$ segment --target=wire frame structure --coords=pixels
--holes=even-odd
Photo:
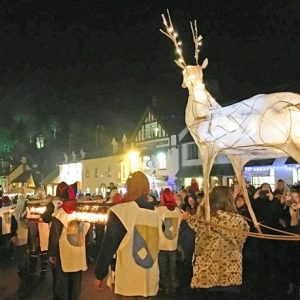
[[[185,116],[186,125],[199,149],[201,155],[203,172],[203,184],[205,207],[205,218],[208,225],[210,220],[210,208],[208,198],[209,188],[209,178],[211,170],[217,155],[221,153],[227,155],[233,166],[239,184],[242,188],[251,217],[257,230],[261,232],[259,225],[250,203],[244,178],[244,166],[250,160],[282,157],[287,155],[292,157],[300,163],[300,94],[284,92],[269,94],[260,94],[229,106],[223,107],[215,100],[206,88],[203,79],[203,70],[209,65],[206,58],[200,66],[198,61],[199,48],[202,38],[198,33],[196,22],[191,23],[193,40],[195,44],[195,65],[186,65],[182,49],[177,43],[178,35],[175,31],[169,12],[167,12],[167,17],[162,15],[165,30],[160,31],[172,41],[178,55],[176,62],[183,70],[183,87],[188,89],[189,93]]]

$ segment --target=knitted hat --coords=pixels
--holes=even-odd
[[[168,188],[167,188],[163,190],[161,194],[161,203],[163,206],[167,206],[169,208],[175,208],[177,206],[176,201],[174,195],[170,189]]]
[[[73,213],[76,209],[77,205],[75,199],[76,201],[76,196],[78,187],[78,183],[76,182],[70,185],[66,184],[65,182],[61,182],[58,186],[56,195],[59,195],[61,200],[62,200],[62,204],[61,206],[65,211],[68,215],[69,214]]]
[[[78,186],[77,188],[77,182],[74,183],[66,186],[61,193],[61,200],[75,200],[76,198]]]
[[[70,199],[74,200],[75,198],[76,200],[77,193],[80,188],[80,182],[76,181],[76,182],[70,185],[68,190],[69,198]]]
[[[122,195],[119,193],[115,193],[112,197],[112,202],[113,204],[117,204],[122,202]]]
[[[62,192],[69,187],[67,183],[63,181],[59,183],[56,189],[56,197],[60,197],[62,196]]]
[[[135,201],[141,197],[142,196],[147,196],[150,190],[150,185],[148,180],[146,176],[143,172],[139,171],[132,173],[128,178],[126,182],[127,189],[127,193],[125,195],[123,199],[123,202]]]

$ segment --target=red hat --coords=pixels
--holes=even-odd
[[[71,200],[75,200],[76,198],[77,193],[78,189],[79,182],[76,182],[72,184],[68,187],[68,199]]]
[[[77,191],[77,187],[73,185],[70,185],[68,186],[64,189],[63,190],[61,194],[61,200],[75,200],[76,198]]]
[[[177,206],[176,201],[174,195],[170,189],[168,188],[167,188],[163,190],[161,194],[161,202],[163,206],[167,206],[169,208],[173,209]]]
[[[62,208],[64,209],[66,213],[70,214],[74,212],[76,209],[77,205],[75,199],[76,201],[77,188],[78,186],[76,181],[73,185],[69,185],[64,182],[63,182],[59,184],[60,189],[61,187],[60,193],[60,197],[63,202],[62,204]]]
[[[112,199],[112,203],[114,204],[118,204],[122,202],[122,198],[123,198],[121,194],[119,193],[117,193],[113,195]]]
[[[56,189],[56,195],[57,197],[61,197],[64,190],[65,190],[69,187],[67,183],[63,181],[59,183]]]

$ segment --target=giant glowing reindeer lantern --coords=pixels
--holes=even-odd
[[[206,221],[210,221],[210,208],[208,199],[209,185],[209,176],[216,157],[220,153],[226,154],[232,164],[239,183],[243,190],[248,208],[255,226],[260,233],[260,228],[250,204],[244,179],[243,170],[245,164],[252,159],[260,159],[280,157],[288,155],[300,163],[300,94],[286,93],[261,94],[226,107],[221,107],[210,94],[203,83],[203,71],[208,65],[207,59],[199,66],[198,61],[199,48],[202,38],[198,33],[196,20],[191,26],[195,48],[196,65],[190,66],[185,63],[181,48],[181,42],[177,40],[177,34],[174,28],[168,11],[168,21],[162,13],[163,21],[167,31],[160,31],[173,41],[179,58],[175,61],[179,67],[183,69],[183,87],[188,87],[189,95],[185,116],[186,124],[198,147],[201,155],[203,172],[205,200]]]

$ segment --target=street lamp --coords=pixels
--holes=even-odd
[[[139,158],[139,152],[135,151],[136,150],[131,150],[128,154],[129,161],[130,167],[130,173],[137,171],[140,169]]]

